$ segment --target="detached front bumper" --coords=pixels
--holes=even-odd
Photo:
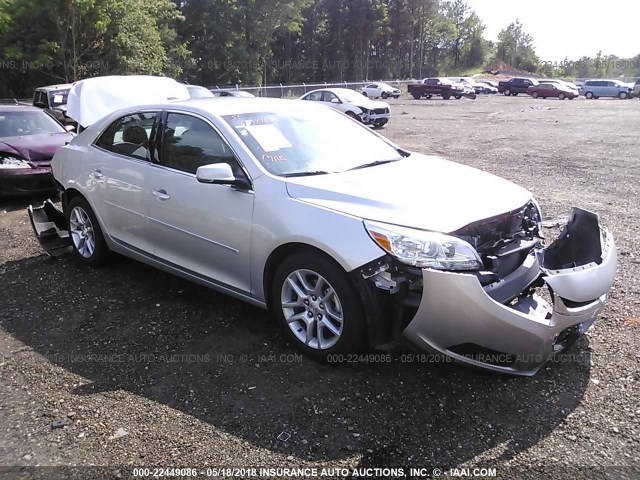
[[[427,269],[423,270],[423,289],[421,301],[416,314],[402,333],[411,343],[425,350],[439,352],[468,365],[498,372],[521,375],[534,375],[554,353],[561,352],[590,327],[602,306],[614,281],[617,265],[617,254],[613,237],[607,230],[600,227],[596,216],[582,210],[574,209],[572,218],[561,236],[548,248],[529,255],[522,267],[500,281],[503,288],[521,287],[514,293],[523,292],[515,300],[502,303],[494,299],[497,295],[490,286],[483,288],[474,274],[447,272]],[[536,293],[530,293],[532,284],[541,278],[548,287],[553,301],[551,305]]]

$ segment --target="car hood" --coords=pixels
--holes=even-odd
[[[392,163],[336,174],[289,178],[287,182],[287,190],[291,197],[308,203],[365,219],[432,231],[448,233],[455,231],[471,223],[523,207],[532,197],[527,190],[497,176],[460,164],[435,157],[413,154],[408,158]]]
[[[383,108],[390,108],[389,104],[385,102],[371,100],[366,97],[362,96],[362,100],[361,98],[356,101],[347,102],[358,107],[363,108],[369,110],[373,110]]]
[[[23,159],[35,162],[49,162],[57,150],[73,139],[73,134],[65,132],[43,135],[32,135],[0,138],[0,152],[3,152],[18,156]]]

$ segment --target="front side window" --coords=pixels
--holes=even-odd
[[[99,147],[111,152],[127,156],[141,160],[148,160],[149,154],[149,140],[156,116],[158,112],[141,112],[122,117],[111,124],[98,139],[95,144]]]
[[[239,167],[233,153],[215,129],[202,119],[187,114],[169,113],[167,119],[163,136],[163,145],[161,159],[161,164],[167,167],[184,172],[194,174],[200,166],[221,163],[226,163],[230,165],[236,176],[240,175]]]
[[[323,93],[322,91],[317,91],[319,92],[313,92],[309,94],[305,97],[305,100],[314,101],[322,101]]]
[[[240,138],[266,170],[273,174],[282,176],[303,175],[309,172],[318,173],[332,173],[341,172],[372,163],[400,160],[401,154],[394,147],[365,127],[354,122],[342,114],[330,109],[297,109],[292,106],[289,112],[260,112],[229,115],[222,117],[237,133]]]

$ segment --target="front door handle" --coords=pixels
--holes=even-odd
[[[95,170],[91,170],[90,175],[92,178],[98,180],[103,178],[104,176],[99,169],[93,169]]]
[[[161,190],[153,190],[153,195],[160,200],[163,201],[169,200],[172,197],[163,189],[159,189]]]

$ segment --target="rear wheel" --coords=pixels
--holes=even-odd
[[[90,265],[97,266],[104,264],[107,259],[109,251],[103,236],[100,226],[94,213],[87,201],[82,197],[79,196],[72,199],[68,206],[68,222],[69,232],[74,250],[81,261]]]
[[[271,294],[272,305],[281,326],[294,345],[305,354],[317,360],[326,361],[328,355],[338,353],[353,353],[361,350],[365,345],[366,333],[363,309],[355,289],[344,270],[331,260],[327,260],[315,254],[307,253],[298,253],[284,260],[275,273]]]
[[[586,98],[589,99],[593,99],[594,97],[593,93],[591,92],[586,92],[585,95]]]

